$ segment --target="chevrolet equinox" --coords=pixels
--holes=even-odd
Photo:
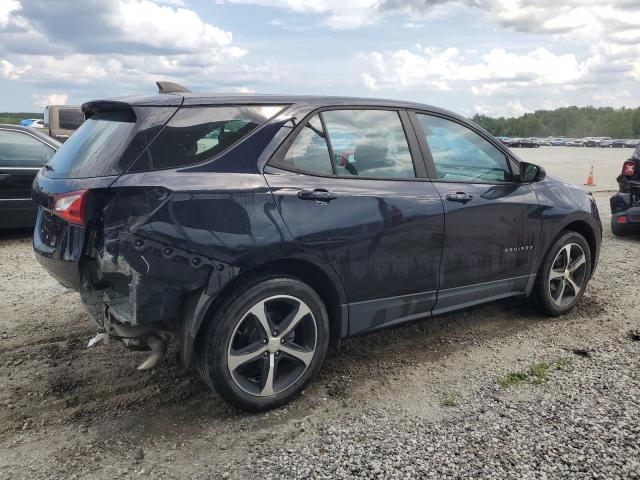
[[[543,168],[522,161],[483,129],[452,112],[418,103],[340,97],[195,94],[175,84],[159,83],[159,95],[90,101],[82,106],[86,120],[37,175],[32,194],[39,208],[33,243],[38,261],[65,286],[77,290],[100,332],[91,342],[117,337],[130,347],[152,351],[140,368],[151,368],[161,360],[170,341],[179,341],[178,360],[182,367],[196,366],[205,382],[229,402],[243,409],[267,410],[294,399],[320,369],[329,345],[338,345],[339,339],[507,297],[532,296],[546,313],[554,317],[570,311],[581,298],[598,262],[602,231],[595,199],[583,189],[546,175]]]

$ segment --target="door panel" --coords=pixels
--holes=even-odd
[[[523,291],[534,268],[535,255],[541,230],[541,207],[531,184],[503,184],[497,185],[435,182],[434,184],[442,197],[445,211],[445,241],[442,258],[437,313],[458,305],[463,306],[468,303]],[[474,198],[464,203],[446,199],[447,195],[463,193]],[[460,287],[475,286],[467,289]]]
[[[413,129],[405,112],[362,108],[344,108],[321,112],[300,126],[276,154],[264,172],[284,221],[295,239],[302,247],[333,267],[342,279],[349,304],[349,333],[354,334],[430,314],[437,295],[439,268],[443,242],[444,213],[441,200],[433,184],[424,177],[425,171]]]
[[[532,276],[536,251],[541,233],[541,208],[532,184],[522,183],[512,171],[512,163],[506,154],[491,141],[459,120],[418,113],[414,122],[435,186],[442,199],[445,212],[445,236],[440,275],[440,287],[435,313],[440,313],[451,309],[523,292]]]
[[[537,243],[541,231],[540,209],[536,195],[531,185],[508,184],[504,185],[434,183],[444,200],[445,216],[445,243],[442,261],[441,290],[471,284],[475,284],[530,274],[533,266],[533,250]],[[447,194],[463,192],[474,197],[467,204],[445,199]]]
[[[36,175],[40,168],[3,167],[0,160],[0,199],[25,199],[31,201],[31,186]]]
[[[350,335],[430,313],[435,302],[443,240],[443,209],[440,197],[430,181],[375,180],[312,176],[266,167],[264,176],[271,188],[285,223],[296,240],[307,250],[315,254],[333,267],[343,280],[349,303],[350,323]],[[300,198],[299,192],[319,190],[330,192],[332,198],[324,201]]]

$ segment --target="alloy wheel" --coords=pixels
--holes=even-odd
[[[316,320],[308,305],[299,298],[286,295],[276,295],[262,300],[254,305],[244,314],[232,333],[227,352],[227,365],[234,383],[246,393],[260,397],[276,395],[293,385],[309,367],[315,354],[317,339],[317,327]]]
[[[582,247],[576,243],[569,243],[561,248],[551,265],[548,288],[551,299],[557,306],[563,307],[571,304],[581,291],[584,286],[586,278],[586,258],[585,253]]]

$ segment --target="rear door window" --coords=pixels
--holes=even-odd
[[[237,106],[195,107],[183,107],[173,117],[158,136],[129,170],[129,172],[137,172],[180,167],[198,163],[210,159],[226,150],[284,108],[283,106]]]
[[[336,166],[336,171],[339,176],[351,176],[389,178],[415,178],[415,171],[406,136],[399,115],[397,111],[377,110],[350,110],[330,110],[322,113]]]

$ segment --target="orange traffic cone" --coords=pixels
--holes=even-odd
[[[594,186],[596,185],[594,181],[594,168],[593,163],[590,167],[590,168],[587,180],[585,184],[587,186]]]

